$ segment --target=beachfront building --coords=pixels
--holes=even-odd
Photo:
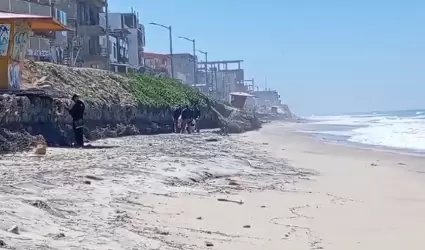
[[[99,14],[104,11],[105,4],[105,0],[56,0],[54,4],[56,8],[60,9],[66,12],[69,30],[67,33],[67,48],[64,52],[64,59],[67,65],[81,67],[88,67],[106,69],[107,55],[107,51],[100,46],[100,37],[106,35],[106,31],[100,24],[100,18]]]
[[[30,32],[34,32],[49,31],[53,32],[66,30],[65,26],[58,22],[50,16],[42,16],[7,13],[0,13],[0,89],[21,89],[21,72],[24,65],[23,63],[26,55],[29,44]]]
[[[242,60],[225,60],[223,61],[218,61],[198,62],[198,68],[203,69],[207,68],[209,73],[208,74],[208,89],[210,96],[216,99],[224,101],[229,101],[229,97],[231,92],[247,92],[247,89],[244,84],[244,71],[241,66]]]
[[[26,56],[27,58],[40,61],[45,61],[57,63],[63,63],[63,53],[67,46],[67,31],[32,31],[30,34]],[[55,1],[51,0],[0,0],[0,12],[4,12],[20,14],[27,14],[45,16],[50,16],[63,25],[67,26],[67,16],[65,12],[55,6]]]
[[[111,49],[109,53],[111,61],[111,70],[116,71],[117,68],[137,70],[144,65],[144,59],[143,59],[145,43],[145,31],[144,27],[139,20],[138,14],[132,10],[130,13],[108,13],[108,18],[110,33],[110,39]],[[105,13],[100,13],[100,23],[102,27],[106,29],[106,20]],[[101,36],[101,47],[106,50],[107,46],[106,40],[106,36]]]
[[[185,84],[193,86],[195,83],[194,68],[196,61],[197,63],[197,59],[196,55],[195,58],[192,54],[186,53],[180,53],[176,54],[173,54],[173,66],[175,74],[175,78],[179,79],[180,80]],[[166,56],[170,57],[170,54]]]
[[[145,52],[143,56],[144,60],[144,66],[148,69],[159,72],[164,73],[169,76],[171,76],[171,70],[170,66],[171,66],[170,58],[169,56],[165,54],[155,53]]]
[[[268,89],[264,90],[258,91],[253,91],[252,94],[256,97],[256,101],[257,105],[260,109],[265,111],[268,110],[273,106],[280,106],[281,104],[280,96],[278,92],[274,90]]]

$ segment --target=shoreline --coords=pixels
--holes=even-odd
[[[306,134],[310,136],[316,140],[322,141],[326,143],[338,145],[345,146],[353,148],[358,148],[378,151],[389,152],[422,157],[425,157],[425,150],[420,150],[409,148],[400,148],[363,143],[351,141],[348,140],[350,136],[347,136],[332,134],[321,133],[320,130],[314,130],[314,127],[310,127],[309,130],[303,130],[303,127],[296,131],[297,133]],[[339,130],[344,131],[351,131],[348,128],[359,128],[365,126],[342,126],[347,128]],[[305,122],[304,126],[313,126],[316,124],[306,123]],[[335,125],[331,126],[335,128]]]
[[[395,250],[404,249],[421,250],[425,244],[422,234],[424,230],[425,183],[418,172],[425,161],[420,157],[360,149],[325,143],[295,131],[298,124],[273,122],[265,125],[261,130],[227,136],[220,136],[207,132],[190,135],[170,134],[109,139],[97,141],[98,146],[118,146],[110,149],[81,150],[52,148],[43,158],[26,154],[8,155],[0,160],[0,166],[8,172],[1,176],[0,195],[2,218],[0,237],[8,246],[20,249],[73,249],[101,250],[106,249],[148,249],[181,250],[218,249],[222,250],[335,249]],[[16,235],[6,230],[15,225],[20,228],[20,234]]]

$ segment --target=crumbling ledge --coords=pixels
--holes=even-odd
[[[41,139],[35,135],[42,135],[49,146],[69,146],[73,143],[72,121],[66,109],[71,103],[70,99],[60,98],[54,98],[47,95],[32,94],[11,95],[7,94],[0,95],[0,123],[2,127],[0,134],[0,151],[9,151],[24,150],[32,146]],[[86,105],[85,124],[85,137],[89,140],[94,140],[102,138],[147,134],[172,133],[172,109],[167,107],[150,107],[139,105],[100,104],[90,101],[85,101]],[[221,104],[214,103],[212,107],[206,107],[201,110],[202,115],[200,125],[201,129],[212,128],[219,128],[223,126],[223,115],[218,113],[217,108],[228,117],[235,112],[242,112],[238,110],[231,109]],[[244,113],[225,122],[227,126],[230,122],[232,128],[237,128],[228,132],[243,132],[261,127],[259,122],[251,115]],[[27,138],[25,143],[12,142],[16,140],[21,140]]]

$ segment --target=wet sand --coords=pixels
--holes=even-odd
[[[69,149],[49,148],[47,156],[35,156],[31,154],[7,155],[0,160],[0,239],[11,249],[189,249],[268,249],[423,249],[425,241],[421,233],[425,231],[425,185],[419,172],[425,161],[418,157],[325,144],[304,134],[294,133],[294,124],[272,123],[259,131],[227,137],[213,134],[139,136],[99,141],[94,145],[119,147],[100,149]],[[19,227],[19,234],[6,231],[14,226]]]

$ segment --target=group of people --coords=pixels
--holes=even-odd
[[[200,118],[200,111],[199,107],[195,106],[189,107],[191,106],[187,105],[183,107],[179,106],[175,108],[173,113],[173,117],[174,125],[173,123],[174,132],[177,133],[186,133],[191,134],[193,131],[200,132],[199,122]]]
[[[199,107],[195,105],[193,106],[185,105],[187,106],[179,106],[174,109],[173,116],[174,124],[173,128],[175,133],[192,133],[193,131],[200,132],[199,122],[201,114]],[[80,147],[84,147],[84,119],[85,106],[77,94],[72,97],[74,104],[71,109],[68,109],[69,114],[73,117],[73,127],[75,142],[75,146]]]

